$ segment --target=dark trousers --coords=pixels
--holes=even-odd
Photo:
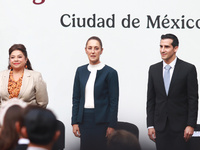
[[[105,136],[106,136],[106,131],[108,126],[107,123],[95,123],[95,118],[94,109],[85,109],[84,111],[83,122],[79,124],[79,127],[81,135],[81,150],[105,150],[106,148],[106,144],[107,140]]]
[[[168,123],[168,120],[165,128],[163,131],[156,131],[156,146],[157,150],[189,150],[189,142],[185,142],[184,135],[184,131],[176,132],[171,129]]]

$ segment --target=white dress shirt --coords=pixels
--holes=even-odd
[[[168,65],[171,67],[170,72],[170,83],[171,81],[171,80],[174,70],[177,59],[177,56],[170,64],[166,64],[163,60],[163,78],[164,76],[165,66]]]
[[[23,138],[21,138],[18,140],[18,144],[27,144],[28,145],[30,143],[29,139]]]
[[[31,147],[31,146],[26,149],[28,150],[49,150],[44,148],[38,147]]]

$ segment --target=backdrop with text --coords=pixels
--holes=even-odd
[[[72,132],[71,120],[72,104],[72,91],[75,72],[78,66],[88,63],[88,59],[84,51],[86,40],[93,35],[98,36],[102,39],[104,51],[101,57],[101,61],[117,70],[119,75],[120,89],[119,113],[118,115],[119,121],[124,121],[132,123],[138,126],[140,133],[140,142],[143,149],[155,149],[154,143],[150,141],[147,134],[146,119],[146,99],[148,72],[149,66],[161,60],[159,51],[160,35],[168,33],[173,33],[179,38],[180,44],[177,54],[179,58],[189,62],[195,64],[198,74],[198,79],[200,76],[200,63],[199,59],[200,53],[199,47],[200,21],[199,6],[200,2],[196,0],[189,1],[177,0],[169,0],[165,2],[157,0],[140,1],[132,0],[119,1],[111,0],[108,1],[104,0],[99,1],[95,0],[83,0],[79,1],[71,0],[61,0],[57,1],[53,0],[0,0],[0,53],[0,70],[7,70],[8,60],[8,50],[11,45],[21,43],[25,45],[27,49],[29,58],[32,64],[34,70],[41,72],[43,77],[47,84],[49,97],[49,103],[48,108],[52,109],[60,120],[65,124],[66,130],[66,150],[77,150],[79,147],[79,139],[75,137]],[[200,123],[199,117],[197,122]]]

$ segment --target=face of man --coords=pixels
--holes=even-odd
[[[171,39],[161,39],[160,44],[160,50],[161,58],[166,62],[164,63],[170,64],[176,57],[176,53],[178,49],[178,46],[173,47],[172,44],[173,40]]]

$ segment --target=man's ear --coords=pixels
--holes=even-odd
[[[18,134],[21,134],[21,130],[20,123],[19,121],[16,121],[15,126],[16,130]]]
[[[55,141],[59,138],[60,134],[60,130],[57,130],[55,133],[54,138],[53,136],[53,141]]]
[[[27,132],[26,127],[23,126],[21,129],[21,134],[24,138],[28,138],[28,136]]]
[[[175,54],[178,50],[178,46],[175,46],[174,49]]]

